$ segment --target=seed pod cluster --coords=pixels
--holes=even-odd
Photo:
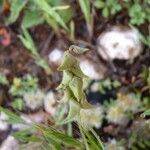
[[[68,118],[67,120],[73,118],[79,113],[81,108],[83,109],[87,109],[92,108],[94,107],[87,101],[86,96],[83,90],[83,79],[88,77],[85,75],[84,75],[80,68],[78,60],[71,54],[70,49],[64,53],[63,59],[61,64],[58,69],[59,71],[63,71],[63,77],[62,81],[58,87],[56,88],[59,89],[60,89],[64,91],[64,96],[62,99],[63,102],[68,102],[70,107],[67,119]],[[78,54],[81,53],[77,48],[78,47],[74,47],[74,50],[75,48],[77,52],[78,50]],[[75,50],[74,51],[75,53]]]

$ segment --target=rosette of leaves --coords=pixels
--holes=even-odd
[[[138,26],[142,24],[146,21],[146,14],[144,10],[140,4],[136,3],[134,5],[133,4],[129,10],[129,15],[131,19],[130,18],[130,23],[134,25],[138,25]]]
[[[113,1],[115,0],[106,0],[108,1],[100,0],[95,0],[94,3],[94,4],[96,8],[101,10],[102,12],[102,16],[106,17],[106,18],[112,15],[114,15],[122,9],[122,7],[119,2],[118,0]]]
[[[13,84],[11,86],[9,91],[11,95],[16,96],[22,96],[26,93],[29,92],[36,91],[38,87],[38,78],[35,77],[30,75],[31,74],[28,74],[22,78],[16,77],[13,79]]]
[[[63,58],[62,62],[58,69],[59,71],[63,71],[63,77],[62,81],[58,87],[56,88],[59,89],[60,89],[64,91],[64,96],[61,101],[63,102],[67,102],[69,105],[69,111],[68,115],[65,120],[60,123],[66,123],[73,120],[79,115],[80,111],[80,109],[88,109],[94,107],[87,101],[86,96],[83,90],[83,79],[88,77],[85,75],[84,75],[79,66],[79,63],[77,59],[71,54],[71,50],[72,51],[79,54],[82,53],[88,49],[85,49],[79,48],[75,46],[71,46],[68,51],[65,52]]]

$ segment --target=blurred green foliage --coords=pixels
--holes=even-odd
[[[5,75],[1,74],[0,75],[0,84],[4,85],[8,85],[9,83],[9,82],[6,77]]]
[[[107,1],[103,0],[95,0],[94,4],[97,9],[101,9],[102,10],[102,14],[104,17],[108,17],[112,15],[114,15],[122,9],[122,7],[118,0],[105,0]]]
[[[28,74],[29,75],[27,75],[22,78],[15,77],[13,80],[13,84],[11,86],[9,91],[11,95],[12,94],[14,96],[22,96],[26,93],[28,92],[35,91],[38,87],[38,78],[36,77],[34,77]]]

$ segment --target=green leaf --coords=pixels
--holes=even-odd
[[[91,150],[104,150],[104,147],[99,137],[95,131],[91,128],[90,131],[87,130],[82,127],[81,129],[84,133],[88,144],[90,149]]]
[[[71,72],[72,74],[77,76],[81,78],[86,77],[88,76],[84,75],[80,68],[79,63],[73,55],[68,52],[70,51],[66,51],[64,54],[63,59],[61,64],[58,68],[59,71],[67,70]]]
[[[68,31],[68,27],[66,25],[64,21],[61,17],[53,8],[54,7],[52,7],[48,4],[46,0],[41,0],[43,1],[39,0],[35,0],[35,2],[41,10],[42,10],[48,14],[54,19],[55,19],[57,23],[63,27],[64,29]]]
[[[10,88],[9,92],[14,96],[22,96],[28,92],[33,92],[38,89],[37,88],[38,79],[35,77],[32,76],[28,74],[22,78],[15,78],[13,79],[13,83]]]
[[[86,109],[90,109],[96,107],[94,106],[87,101],[85,94],[84,93],[84,98],[81,100],[80,104],[81,108]]]
[[[70,99],[69,104],[69,111],[67,117],[63,120],[58,121],[60,122],[56,122],[56,125],[61,125],[66,124],[75,120],[77,115],[78,115],[80,111],[80,107],[79,106],[76,102]]]
[[[100,138],[97,133],[93,130],[93,129],[92,127],[90,130],[92,134],[93,134],[96,139],[98,143],[100,149],[101,148],[103,150],[104,150],[104,147],[102,142]]]
[[[12,134],[18,141],[25,142],[39,142],[40,140],[37,136],[33,135],[32,134],[31,128],[30,130],[24,130],[16,131],[16,132]]]
[[[103,8],[105,5],[105,3],[103,1],[97,0],[94,2],[95,7],[99,9]]]
[[[145,117],[146,116],[150,115],[150,109],[147,110],[141,115]]]
[[[63,144],[68,147],[75,147],[83,149],[84,145],[79,141],[75,139],[74,138],[60,132],[50,129],[46,127],[38,126],[35,127],[40,131],[42,131],[44,135],[54,140],[55,142]]]
[[[83,86],[83,84],[82,80],[78,77],[73,77],[73,79],[69,82],[69,86],[71,90],[74,95],[74,96],[77,100],[79,102],[83,99],[84,95],[84,94],[83,90],[81,90]]]
[[[130,22],[131,24],[140,25],[144,23],[146,19],[146,15],[145,12],[140,4],[136,3],[132,5],[129,10],[129,15],[131,19],[130,18]]]
[[[25,124],[26,122],[24,120],[14,113],[8,110],[1,107],[0,108],[0,113],[1,111],[4,112],[9,118],[9,123],[15,124],[20,123],[21,123]]]
[[[52,149],[53,150],[61,150],[62,148],[61,144],[52,139],[48,137],[46,137],[47,139],[48,146],[49,144]],[[46,148],[45,150],[47,150]],[[44,148],[45,148],[45,147],[44,146]]]
[[[66,87],[67,86],[69,86],[69,82],[72,80],[73,76],[73,74],[69,71],[64,70],[63,72],[63,76],[62,81],[58,87],[56,88],[58,89],[62,89]]]
[[[41,13],[37,10],[32,10],[34,11],[30,10],[27,10],[25,13],[24,18],[23,16],[22,26],[26,28],[32,28],[30,27],[38,25],[44,22],[44,18]]]
[[[69,100],[71,100],[73,96],[72,94],[72,90],[71,92],[70,88],[67,87],[64,94],[63,98],[60,100],[63,102],[69,102]]]
[[[80,65],[78,61],[77,61],[75,65],[71,68],[69,70],[76,76],[82,78],[88,78],[82,71],[80,67]]]
[[[55,32],[55,33],[59,34],[59,26],[55,19],[50,16],[48,15],[50,14],[44,13],[44,17],[49,26],[53,27],[52,28]]]
[[[74,13],[71,7],[70,7],[67,9],[57,10],[58,13],[66,24],[67,23],[71,20],[72,16],[73,18]],[[62,7],[64,6],[59,6]],[[68,27],[67,26],[67,28],[68,28]],[[68,30],[69,32],[69,29]]]
[[[68,1],[60,0],[54,0],[56,1],[52,0],[47,1],[49,2],[49,3],[52,7],[61,17],[65,23],[68,23],[70,21],[74,14],[72,8],[71,9],[70,5]]]
[[[109,11],[107,7],[106,7],[102,10],[102,14],[104,17],[108,17],[109,15]]]
[[[20,0],[12,0],[11,3],[11,13],[8,19],[8,22],[6,23],[10,24],[14,23],[17,19],[21,11],[25,6],[27,2],[27,0],[22,0],[24,1]]]
[[[90,0],[79,0],[79,3],[82,11],[85,17],[86,21],[86,22],[90,23],[91,18],[90,11]]]
[[[23,36],[20,36],[20,38],[25,47],[30,51],[36,60],[37,65],[38,65],[43,68],[48,75],[50,75],[52,72],[51,68],[49,66],[44,59],[42,59],[37,51],[36,47],[33,40],[28,31],[24,26],[22,26],[23,34]]]
[[[63,57],[61,64],[58,68],[59,71],[68,70],[69,70],[76,65],[77,61],[73,55],[72,55],[67,51],[65,51]]]
[[[21,40],[24,45],[32,54],[33,56],[34,54],[34,56],[39,58],[40,57],[36,49],[36,45],[35,47],[34,41],[33,41],[31,36],[25,27],[22,27],[23,35],[21,36],[19,36]]]
[[[23,110],[24,106],[24,103],[22,99],[16,98],[18,99],[16,99],[12,102],[12,106],[15,110],[19,110],[19,111]]]

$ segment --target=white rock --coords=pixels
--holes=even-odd
[[[97,72],[94,66],[90,61],[85,59],[86,60],[82,60],[80,63],[80,67],[84,74],[91,78],[92,79],[101,79],[102,77],[102,75]]]
[[[7,121],[8,121],[8,117],[5,113],[1,112],[0,113],[0,130],[3,131],[8,129],[9,125]]]
[[[111,59],[117,59],[132,60],[140,54],[142,50],[142,46],[141,45],[139,32],[135,28],[131,28],[118,26],[113,26],[110,31],[107,31],[103,33],[99,36],[97,41],[98,47],[98,51],[103,58],[104,59],[106,60]]]
[[[12,136],[8,136],[7,138],[2,144],[0,148],[0,150],[18,150],[19,145],[18,144],[17,140]]]
[[[23,100],[25,101],[27,107],[28,107],[33,110],[34,110],[42,106],[44,101],[44,97],[45,95],[42,91],[38,90],[35,92],[31,92],[27,93],[23,96]]]
[[[56,105],[55,107],[56,102],[56,98],[53,92],[51,91],[49,92],[48,92],[44,99],[44,105],[45,111],[49,113],[53,116],[55,114],[56,110]]]
[[[53,52],[50,52],[50,54],[48,56],[50,62],[55,63],[59,65],[63,56],[63,53],[60,49],[56,48],[51,51]]]

